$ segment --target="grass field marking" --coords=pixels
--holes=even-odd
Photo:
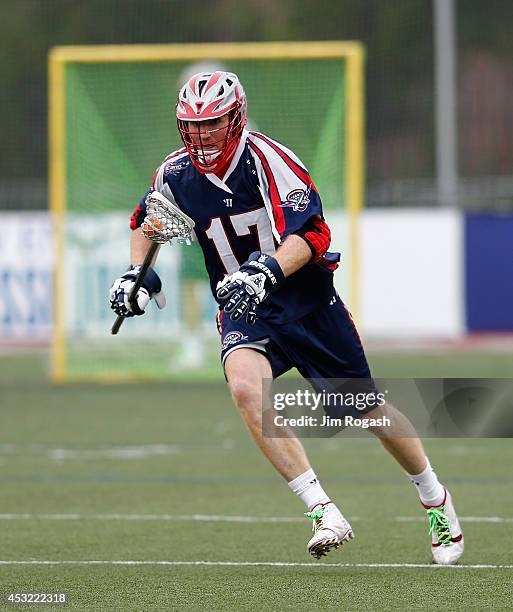
[[[0,444],[0,454],[4,453],[8,455],[20,453],[42,454],[57,462],[62,462],[68,460],[82,460],[113,459],[122,460],[139,459],[154,456],[161,456],[181,454],[185,448],[176,444],[170,444],[156,443],[158,444],[135,445],[131,445],[111,447],[104,447],[93,449],[76,449],[54,448],[47,448],[41,445],[31,445],[27,447],[11,444]]]
[[[4,513],[0,515],[0,520],[89,520],[140,521],[173,521],[222,522],[247,523],[304,523],[305,519],[301,516],[295,517],[264,517],[233,515],[203,515],[199,514],[181,515],[156,514],[59,514]],[[360,520],[358,516],[351,520]]]
[[[117,515],[108,514],[110,515],[97,515],[97,518],[104,520],[133,520],[137,521],[144,520],[185,521],[210,522],[224,522],[247,523],[302,523],[306,520],[302,517],[261,517],[237,515],[203,515],[199,514],[185,515],[136,515],[138,514],[126,515],[121,514]],[[354,520],[359,520],[356,516]]]
[[[182,515],[160,514],[124,514],[116,513],[94,514],[64,513],[60,514],[4,513],[0,515],[0,520],[63,520],[101,520],[124,521],[157,521],[196,522],[222,522],[245,523],[304,523],[305,519],[301,516],[293,517],[279,517],[271,516],[265,517],[238,515],[212,515],[194,514]],[[513,517],[502,517],[490,516],[476,517],[471,516],[467,517],[458,517],[461,523],[496,524],[513,523]],[[390,519],[399,522],[426,522],[426,517],[421,515],[417,517],[394,517]],[[352,522],[366,521],[364,517],[351,517]]]
[[[481,517],[469,516],[458,517],[460,522],[473,523],[499,523],[497,524],[506,523],[513,523],[513,517],[508,517],[486,516]],[[399,522],[421,522],[425,521],[425,517],[420,516],[416,517],[399,516],[394,519]]]
[[[82,520],[86,518],[86,515],[76,514],[33,514],[29,513],[11,514],[5,513],[7,514],[0,514],[0,520]],[[96,516],[93,518],[97,518]]]
[[[46,453],[50,459],[60,462],[67,460],[74,459],[84,460],[87,459],[138,459],[152,456],[173,455],[178,454],[182,451],[178,445],[170,444],[154,444],[150,445],[136,445],[132,446],[81,450],[77,449],[72,450],[68,449],[49,449]]]
[[[445,565],[407,563],[321,563],[293,562],[274,562],[270,561],[254,562],[208,561],[141,560],[0,560],[0,565],[109,565],[142,566],[207,566],[230,567],[289,567],[322,568],[371,569],[455,569],[459,570],[470,569],[513,569],[513,565],[497,564],[472,564],[443,566]]]

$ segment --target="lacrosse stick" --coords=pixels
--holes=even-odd
[[[171,201],[160,193],[155,191],[149,194],[146,198],[147,213],[141,228],[144,236],[152,242],[129,295],[128,300],[131,306],[136,302],[137,294],[143,283],[148,270],[160,245],[170,242],[174,239],[179,243],[191,244],[192,233],[194,226],[194,221],[184,213]],[[112,335],[116,335],[126,317],[118,315],[111,329]]]

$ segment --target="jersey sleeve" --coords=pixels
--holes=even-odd
[[[316,188],[307,170],[297,156],[287,148],[266,136],[252,131],[248,140],[250,149],[254,159],[261,193],[270,219],[275,239],[280,243],[290,234],[298,232],[313,217],[322,218],[322,203]]]

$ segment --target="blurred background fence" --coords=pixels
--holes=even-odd
[[[360,221],[358,323],[367,338],[458,339],[470,332],[513,332],[513,240],[513,67],[513,0],[190,0],[186,3],[175,0],[3,0],[0,4],[1,88],[0,211],[5,227],[0,243],[0,344],[41,341],[47,344],[52,328],[52,255],[47,188],[47,59],[50,48],[61,45],[275,41],[357,40],[365,47],[365,161],[366,167],[365,208]],[[336,283],[345,299],[352,300],[344,285],[351,253],[338,220],[332,220],[334,248],[343,252],[343,264]],[[105,298],[108,279],[100,295],[107,334],[110,312]],[[140,194],[125,206],[127,219]],[[202,322],[211,329],[211,305]],[[304,74],[304,91],[316,89]],[[169,99],[169,114],[173,125],[174,101]],[[146,85],[136,80],[132,85],[140,92]],[[123,114],[124,100],[113,101]],[[175,133],[169,135],[170,146],[177,141]],[[188,347],[194,332],[186,330]],[[92,211],[102,207],[102,202],[93,202]],[[196,301],[204,302],[201,286]]]
[[[3,0],[0,4],[0,29],[2,98],[0,168],[0,209],[43,209],[47,207],[46,66],[47,52],[53,45],[188,42],[298,40],[360,40],[366,47],[367,206],[439,206],[436,187],[434,3],[429,0],[244,0],[191,0],[185,4],[174,0],[91,0],[82,3],[65,0]],[[513,209],[513,40],[513,2],[501,0],[457,0],[454,4],[455,65],[458,188],[456,205],[472,211],[505,211]]]

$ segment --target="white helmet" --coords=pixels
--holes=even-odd
[[[246,122],[247,104],[244,90],[237,76],[233,73],[222,71],[196,73],[187,81],[180,91],[176,111],[178,127],[184,143],[197,169],[202,173],[214,172],[222,167],[232,155],[238,145],[242,131]],[[216,119],[229,114],[228,126],[210,130],[208,142],[203,142],[198,122]]]

